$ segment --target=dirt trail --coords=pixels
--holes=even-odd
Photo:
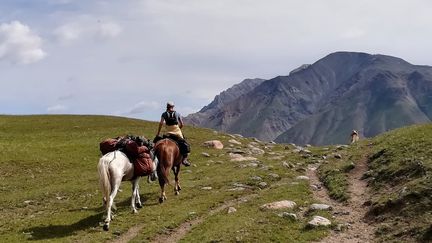
[[[373,226],[364,222],[363,218],[367,211],[367,207],[363,205],[367,199],[368,201],[367,182],[361,179],[361,178],[368,168],[367,163],[367,158],[365,155],[356,165],[354,169],[349,174],[348,180],[349,184],[350,200],[346,203],[341,203],[331,199],[328,195],[328,192],[323,185],[321,190],[314,191],[314,197],[323,203],[330,204],[333,208],[333,213],[339,223],[349,224],[347,229],[341,232],[332,231],[330,236],[320,241],[324,243],[330,243],[343,242],[358,243],[373,242],[373,238],[375,230]],[[316,169],[312,168],[308,170],[308,175],[310,178],[311,185],[321,185],[315,170]]]

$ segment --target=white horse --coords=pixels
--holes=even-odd
[[[132,194],[131,201],[132,213],[137,213],[137,205],[140,209],[142,206],[139,193],[139,177],[134,178],[134,166],[123,152],[119,151],[114,151],[108,153],[101,157],[98,164],[99,180],[103,196],[104,205],[106,205],[107,215],[103,228],[105,230],[109,230],[109,225],[112,218],[112,212],[111,208],[113,205],[115,197],[122,181],[131,181],[132,185]],[[153,171],[155,171],[157,160],[156,158],[153,164]]]

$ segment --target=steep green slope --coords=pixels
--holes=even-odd
[[[368,160],[369,169],[363,178],[368,181],[371,193],[370,198],[364,198],[370,208],[365,220],[377,226],[376,237],[383,242],[409,242],[413,241],[426,242],[432,242],[432,124],[418,125],[398,129],[349,147],[342,155],[344,159],[340,160],[334,159],[319,168],[320,176],[324,183],[329,189],[329,194],[338,200],[345,201],[350,197],[347,187],[347,175],[365,153],[369,155]]]
[[[0,116],[0,242],[21,242],[25,240],[99,242],[124,236],[131,227],[138,229],[132,239],[139,242],[152,240],[171,231],[183,223],[202,217],[203,223],[194,226],[185,237],[185,241],[259,241],[308,242],[319,239],[328,233],[328,229],[305,230],[305,224],[313,215],[303,216],[301,209],[314,202],[307,182],[294,179],[305,171],[306,161],[297,153],[280,145],[266,144],[243,138],[235,137],[243,144],[229,146],[230,135],[216,133],[207,129],[185,128],[185,133],[192,145],[191,159],[194,165],[188,168],[183,167],[180,176],[183,191],[179,196],[174,196],[172,185],[167,188],[168,200],[163,205],[158,204],[159,187],[157,183],[147,184],[143,179],[140,190],[144,205],[137,215],[130,214],[130,183],[124,182],[116,199],[118,209],[109,232],[104,232],[100,224],[104,216],[96,166],[100,155],[98,144],[102,139],[127,134],[154,136],[157,127],[156,123],[118,117],[96,116]],[[283,211],[263,211],[259,209],[262,204],[282,199],[297,202],[297,208],[288,211],[299,214],[299,221],[291,221],[278,216]],[[228,152],[232,150],[249,151],[252,144],[266,152],[253,161],[231,161]],[[229,214],[224,210],[210,215],[209,210],[221,207],[233,199],[251,198],[236,205],[237,213]],[[221,151],[201,146],[203,141],[219,138],[227,147]],[[283,161],[292,163],[294,168],[284,166]],[[202,152],[208,153],[210,157],[202,156]]]

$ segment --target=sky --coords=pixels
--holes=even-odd
[[[281,75],[288,75],[290,71],[304,64],[310,64],[335,51],[353,51],[396,56],[414,64],[432,65],[432,31],[432,1],[422,0],[216,0],[0,0],[0,114],[98,114],[130,117],[154,121],[159,120],[167,101],[174,101],[177,110],[184,116],[197,111],[211,102],[216,95],[247,78],[258,78],[269,79]]]

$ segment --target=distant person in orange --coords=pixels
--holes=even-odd
[[[359,139],[359,136],[357,131],[356,130],[352,130],[351,135],[351,144],[352,144],[356,143]]]
[[[165,124],[166,136],[175,139],[179,145],[180,151],[183,157],[183,165],[188,166],[192,165],[187,158],[190,151],[190,147],[188,143],[187,143],[181,130],[183,126],[183,122],[180,114],[174,110],[174,102],[167,102],[166,111],[162,113],[157,132],[156,137],[159,137],[163,124]]]

